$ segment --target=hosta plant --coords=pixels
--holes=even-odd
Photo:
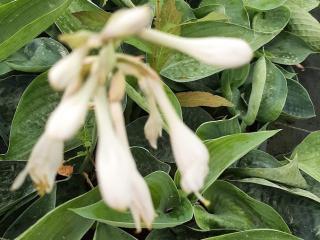
[[[0,186],[0,234],[3,239],[144,239],[148,240],[187,239],[197,240],[270,239],[284,240],[305,239],[319,239],[320,183],[320,133],[317,126],[310,131],[299,126],[305,119],[316,119],[315,107],[307,89],[309,80],[317,88],[316,78],[300,82],[307,68],[304,62],[308,56],[320,50],[320,23],[315,19],[318,0],[299,1],[295,0],[206,0],[186,2],[182,0],[141,1],[119,0],[108,1],[70,0],[45,1],[7,0],[0,2],[0,130]],[[293,141],[287,138],[289,149],[280,145],[284,134],[303,133],[304,139]]]

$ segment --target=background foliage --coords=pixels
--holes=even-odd
[[[103,1],[71,0],[0,0],[0,147],[2,154],[0,158],[0,235],[5,239],[60,239],[131,240],[136,239],[159,240],[201,239],[220,240],[248,239],[252,240],[273,239],[277,240],[320,239],[320,141],[319,118],[315,118],[319,105],[318,60],[317,54],[320,50],[320,24],[313,16],[319,0],[203,0],[149,0],[134,1],[126,0]],[[206,144],[210,153],[210,171],[202,193],[212,204],[205,208],[191,196],[185,196],[179,189],[179,178],[166,133],[160,140],[158,150],[151,149],[143,135],[147,108],[144,97],[137,89],[135,79],[127,79],[127,99],[124,110],[131,149],[139,170],[149,185],[158,216],[151,231],[144,230],[141,234],[135,234],[132,216],[128,213],[121,213],[111,209],[102,202],[97,188],[93,162],[96,139],[94,122],[90,116],[81,132],[67,144],[65,151],[65,167],[60,170],[55,189],[51,193],[41,198],[37,196],[30,180],[16,192],[9,191],[12,181],[24,166],[32,147],[42,131],[48,115],[58,103],[60,95],[51,89],[47,81],[47,70],[58,60],[69,53],[69,49],[57,40],[58,35],[84,29],[99,31],[116,9],[149,3],[156,11],[154,27],[163,31],[188,37],[224,36],[241,38],[249,42],[256,53],[252,63],[237,69],[225,70],[205,65],[185,55],[163,48],[156,47],[135,38],[127,39],[119,50],[134,55],[143,55],[148,63],[160,73],[167,86],[166,90],[172,102],[184,121]],[[310,61],[305,59],[312,54]]]

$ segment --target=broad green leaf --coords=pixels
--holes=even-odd
[[[29,75],[13,75],[0,80],[0,117],[1,121],[0,122],[0,127],[2,130],[0,137],[4,140],[6,144],[8,144],[9,138],[10,127],[17,105],[22,94],[28,85],[34,77]]]
[[[314,52],[303,40],[289,32],[281,32],[278,36],[265,46],[265,51],[266,57],[275,63],[287,65],[293,65],[298,64],[305,60],[308,56]]]
[[[164,130],[162,137],[158,139],[158,148],[156,149],[152,148],[147,140],[144,135],[144,126],[147,120],[146,116],[139,118],[127,125],[126,129],[130,146],[135,146],[142,147],[146,149],[156,158],[162,162],[173,163],[174,161],[173,153],[172,153],[169,136]]]
[[[223,16],[227,18],[227,19],[229,18],[225,15],[226,13],[225,8],[223,5],[219,4],[210,4],[208,5],[200,6],[200,7],[193,9],[194,13],[197,18],[202,18],[208,15],[209,14],[214,13],[219,15],[216,16]]]
[[[244,6],[263,11],[268,10],[274,9],[283,5],[287,0],[244,0]]]
[[[81,238],[93,224],[93,220],[86,219],[79,216],[71,211],[69,210],[72,208],[78,208],[92,204],[100,200],[100,194],[97,188],[96,188],[88,192],[61,205],[50,212],[43,217],[27,230],[16,239],[19,240],[25,240],[44,239],[48,240],[65,239],[81,239]]]
[[[301,174],[298,167],[298,163],[297,158],[295,158],[287,164],[283,166],[274,168],[254,168],[250,166],[246,168],[232,168],[227,171],[237,175],[244,176],[262,178],[276,182],[299,188],[305,188],[308,186],[306,181]]]
[[[315,8],[319,6],[319,0],[287,0],[287,3],[293,3],[301,8],[302,8],[307,11],[310,11]]]
[[[320,139],[320,131],[316,131],[309,134],[294,150],[291,156],[293,160],[296,156],[298,159],[298,164],[300,169],[315,179],[319,182],[320,182],[320,170],[319,172],[320,166],[320,153],[319,149]]]
[[[96,10],[98,11],[82,11],[73,13],[73,16],[77,18],[81,25],[81,29],[84,29],[98,32],[102,30],[103,26],[104,27],[110,16],[110,14],[104,11]]]
[[[132,154],[136,163],[137,167],[139,171],[142,176],[145,176],[151,173],[159,170],[164,172],[169,173],[170,169],[170,165],[167,164],[162,162],[157,159],[146,149],[141,147],[135,146],[130,148]]]
[[[181,53],[174,53],[169,56],[166,62],[160,70],[160,74],[165,77],[177,82],[187,82],[197,80],[209,76],[224,69],[212,66],[201,63],[194,59],[188,56]]]
[[[195,219],[198,226],[202,229],[206,230],[222,228],[240,230],[260,229],[267,228],[279,230],[285,232],[290,233],[288,226],[277,212],[269,206],[252,198],[239,189],[227,182],[221,181],[215,181],[203,194],[203,196],[212,203],[205,209],[200,206],[195,206],[194,209]]]
[[[290,10],[286,7],[279,7],[277,8],[269,11],[263,12],[261,12],[255,15],[253,21],[252,26],[253,24],[253,28],[256,32],[273,33],[279,33],[288,23],[290,19]]]
[[[54,188],[51,193],[39,198],[28,207],[10,226],[6,231],[3,236],[5,238],[10,239],[14,239],[28,228],[33,225],[36,221],[42,217],[47,213],[53,209],[54,209],[56,201],[56,188]]]
[[[154,205],[157,215],[153,223],[152,228],[157,229],[172,227],[182,224],[190,220],[193,216],[192,205],[186,197],[180,196],[177,189],[169,175],[163,172],[155,172],[145,177],[145,179],[149,187]],[[73,211],[83,217],[118,227],[131,228],[135,228],[134,222],[130,212],[119,212],[108,207],[103,201],[98,201],[100,202],[81,208],[73,209]]]
[[[51,113],[58,103],[60,99],[60,94],[52,90],[47,81],[47,73],[45,72],[34,79],[23,94],[20,100],[12,122],[9,143],[9,148],[7,153],[2,157],[6,159],[26,159],[31,151],[33,146],[43,131],[48,115]],[[81,132],[74,140],[67,143],[66,149],[68,150],[81,145]]]
[[[52,24],[67,8],[71,1],[72,0],[57,0],[53,1],[47,0],[35,0],[31,1],[27,0],[16,0],[18,1],[13,1],[6,5],[0,6],[0,28],[2,32],[0,36],[0,61],[4,59],[29,42]]]
[[[291,32],[299,37],[307,43],[312,49],[316,51],[320,51],[320,25],[318,21],[309,13],[305,10],[303,9],[299,6],[288,2],[287,6],[290,8],[291,14],[291,18],[289,24],[289,28],[290,32]]]
[[[262,229],[260,230],[251,230],[228,234],[209,238],[203,239],[202,240],[253,240],[265,240],[269,239],[276,240],[301,240],[301,239],[290,234],[275,230],[269,229]]]
[[[4,75],[10,72],[11,71],[13,70],[8,66],[9,65],[5,62],[0,62],[0,76],[3,75]]]
[[[0,161],[0,180],[1,184],[0,197],[0,214],[7,210],[13,206],[22,199],[35,191],[31,182],[29,179],[16,191],[11,191],[10,189],[13,182],[19,173],[25,166],[25,161]]]
[[[101,25],[107,20],[108,14],[90,1],[86,0],[73,0],[65,12],[57,19],[56,24],[62,33],[69,33],[77,31],[82,29],[93,30],[97,30],[97,24],[99,24],[97,20],[102,21]],[[78,14],[80,15],[80,19],[77,18],[77,15],[72,15],[78,12],[83,12]],[[97,19],[92,19],[92,17],[95,13],[97,15]],[[92,27],[92,21],[87,22],[90,17],[94,22]],[[84,12],[90,12],[88,13],[82,13]],[[86,19],[84,22],[84,18]]]
[[[255,184],[245,183],[237,183],[236,185],[246,192],[250,196],[271,206],[282,216],[288,225],[291,230],[293,234],[303,239],[318,240],[319,236],[320,211],[320,207],[319,203],[304,197],[298,196],[282,190],[276,188],[263,186]]]
[[[182,108],[183,118],[184,122],[188,127],[194,131],[202,124],[209,121],[213,120],[212,116],[205,110],[203,108],[197,107],[193,107],[195,108]]]
[[[37,38],[12,55],[6,59],[6,62],[11,69],[24,72],[42,72],[48,69],[57,61],[68,54],[68,50],[64,46],[58,42],[50,38],[46,38],[42,37],[43,38]]]
[[[276,120],[280,115],[284,107],[287,96],[288,89],[287,86],[287,81],[282,73],[274,64],[269,61],[266,62],[267,70],[267,76],[262,98],[258,114],[258,120],[264,122],[268,122]]]
[[[206,122],[202,124],[197,128],[196,133],[202,140],[206,140],[213,139],[221,137],[228,135],[240,133],[241,131],[239,121],[237,116],[234,117],[229,119],[227,119],[219,120]]]
[[[229,1],[221,0],[202,0],[200,3],[200,7],[203,7],[209,5],[215,4],[222,5],[225,9],[225,13],[228,17],[231,23],[233,23],[244,26],[249,27],[249,18],[245,8],[244,8],[242,0],[227,0]]]
[[[280,185],[272,182],[265,179],[257,178],[244,178],[246,179],[234,180],[234,182],[235,182],[255,184],[273,188],[279,189],[292,194],[302,197],[310,199],[316,202],[320,203],[320,197],[316,195],[309,191],[303,189],[297,188],[290,188],[283,185]]]
[[[255,64],[253,69],[252,84],[252,88],[248,105],[248,109],[246,113],[242,118],[246,125],[252,125],[256,119],[262,100],[265,86],[267,78],[267,68],[266,61],[264,57],[260,57]]]
[[[237,167],[242,168],[274,168],[281,167],[282,165],[280,161],[279,161],[271,155],[265,152],[260,150],[254,149],[247,154],[243,157],[237,162]]]
[[[94,238],[93,240],[137,240],[137,239],[121,229],[113,226],[101,223],[98,223],[96,228]]]
[[[230,135],[211,140],[206,141],[205,143],[209,151],[210,156],[209,165],[209,172],[205,183],[203,188],[204,190],[210,186],[227,168],[246,154],[251,150],[258,146],[263,142],[277,133],[277,131],[259,131],[261,132],[247,133],[242,133]]]
[[[288,93],[287,97],[282,113],[283,116],[295,119],[305,119],[315,117],[315,112],[313,103],[306,89],[298,82],[294,80],[288,79],[287,78]]]

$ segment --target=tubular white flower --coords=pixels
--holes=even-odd
[[[181,186],[184,191],[188,193],[192,192],[197,193],[201,188],[208,173],[208,168],[209,154],[207,149],[200,139],[181,121],[172,106],[165,93],[161,84],[155,81],[149,81],[151,87],[159,105],[164,115],[169,127],[170,142],[171,142],[173,153],[179,170],[181,174]]]
[[[30,174],[31,179],[35,184],[38,191],[41,196],[45,193],[48,193],[52,190],[57,172],[59,168],[63,162],[63,151],[64,145],[62,141],[49,137],[45,132],[39,139],[35,145],[32,151],[26,166],[25,168],[18,176],[15,180],[11,188],[14,190],[18,189],[23,183],[27,175]]]
[[[102,30],[101,35],[103,39],[124,37],[136,34],[145,28],[151,25],[152,17],[152,12],[150,8],[146,6],[140,6],[142,7],[137,7],[126,10],[122,10],[118,11],[112,15],[104,29]]]
[[[139,33],[140,37],[151,42],[171,48],[172,48],[187,54],[201,62],[206,63],[204,64],[212,65],[223,68],[235,68],[250,62],[253,55],[253,52],[249,44],[242,40],[236,38],[216,37],[194,38],[187,38],[181,37],[151,29],[147,29]]]
[[[116,209],[123,210],[129,208],[132,213],[135,223],[137,231],[141,231],[141,218],[148,228],[150,228],[155,215],[152,200],[147,185],[137,169],[133,158],[130,152],[124,124],[121,105],[119,101],[111,103],[113,110],[111,108],[113,124],[116,128],[114,132],[110,118],[107,99],[104,88],[100,86],[95,100],[99,137],[99,143],[97,151],[97,174],[102,196],[108,205]]]
[[[89,102],[93,95],[97,86],[98,82],[97,76],[95,74],[91,74],[87,80],[81,88],[76,92],[70,95],[65,94],[62,100],[56,109],[52,113],[49,118],[46,125],[46,130],[47,134],[54,138],[63,140],[67,140],[73,137],[81,127],[84,123],[87,115]]]
[[[149,190],[147,185],[143,178],[137,170],[135,170],[132,175],[131,181],[132,191],[132,202],[130,207],[133,217],[137,231],[138,232],[142,231],[141,230],[141,222],[140,224],[141,219],[145,224],[148,229],[151,229],[152,225],[152,223],[155,217],[155,213],[153,204]]]
[[[129,157],[127,153],[124,149],[120,141],[115,135],[109,114],[107,98],[103,87],[99,87],[95,100],[95,110],[97,122],[99,139],[96,157],[96,168],[99,185],[103,199],[111,207],[123,211],[130,207],[131,199],[130,172],[131,169]]]
[[[48,74],[48,77],[50,85],[56,90],[63,90],[68,86],[75,83],[76,84],[80,82],[81,80],[81,70],[83,61],[86,56],[88,52],[88,48],[80,48],[75,50],[70,54],[63,58],[54,65],[50,70]]]

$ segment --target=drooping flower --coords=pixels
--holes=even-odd
[[[152,16],[152,12],[150,7],[145,6],[141,6],[126,10],[120,10],[113,14],[104,28],[101,33],[101,37],[104,39],[115,38],[119,38],[133,35],[138,33],[145,28],[151,26]]]
[[[89,50],[85,47],[82,48],[79,48],[75,50],[70,54],[59,61],[49,70],[48,77],[50,85],[56,90],[63,90],[68,86],[71,84],[79,85],[81,81],[81,72],[82,64]]]
[[[169,128],[170,141],[177,166],[181,174],[181,186],[184,191],[188,193],[197,193],[203,185],[209,169],[208,168],[209,154],[207,149],[200,139],[181,121],[164,92],[162,84],[156,81],[149,80],[149,85],[152,90],[155,97],[160,108],[163,113]]]
[[[233,68],[238,67],[247,63],[250,61],[254,53],[248,43],[243,40],[235,38],[217,37],[193,38],[186,38],[166,33],[151,29],[147,29],[140,32],[139,36],[144,39],[157,44],[178,50],[189,55],[202,62],[206,64],[224,68]]]
[[[26,166],[24,170],[21,172],[15,180],[12,186],[12,190],[18,189],[23,183],[27,175],[29,174],[37,189],[40,195],[42,195],[51,191],[54,185],[55,177],[59,168],[63,162],[63,148],[64,146],[63,141],[52,138],[45,133],[39,138],[32,151]]]
[[[151,227],[151,225],[155,215],[152,201],[149,190],[141,175],[139,174],[128,146],[126,136],[122,136],[125,132],[120,126],[124,122],[118,117],[110,116],[107,98],[104,87],[100,87],[97,94],[95,101],[96,112],[99,136],[99,140],[96,158],[96,162],[97,174],[101,193],[107,204],[113,208],[120,210],[130,209],[133,216],[137,231],[141,231],[141,218],[147,227]],[[114,120],[120,120],[117,127],[114,128]],[[112,114],[119,114],[118,109]],[[113,125],[110,119],[113,118]]]

